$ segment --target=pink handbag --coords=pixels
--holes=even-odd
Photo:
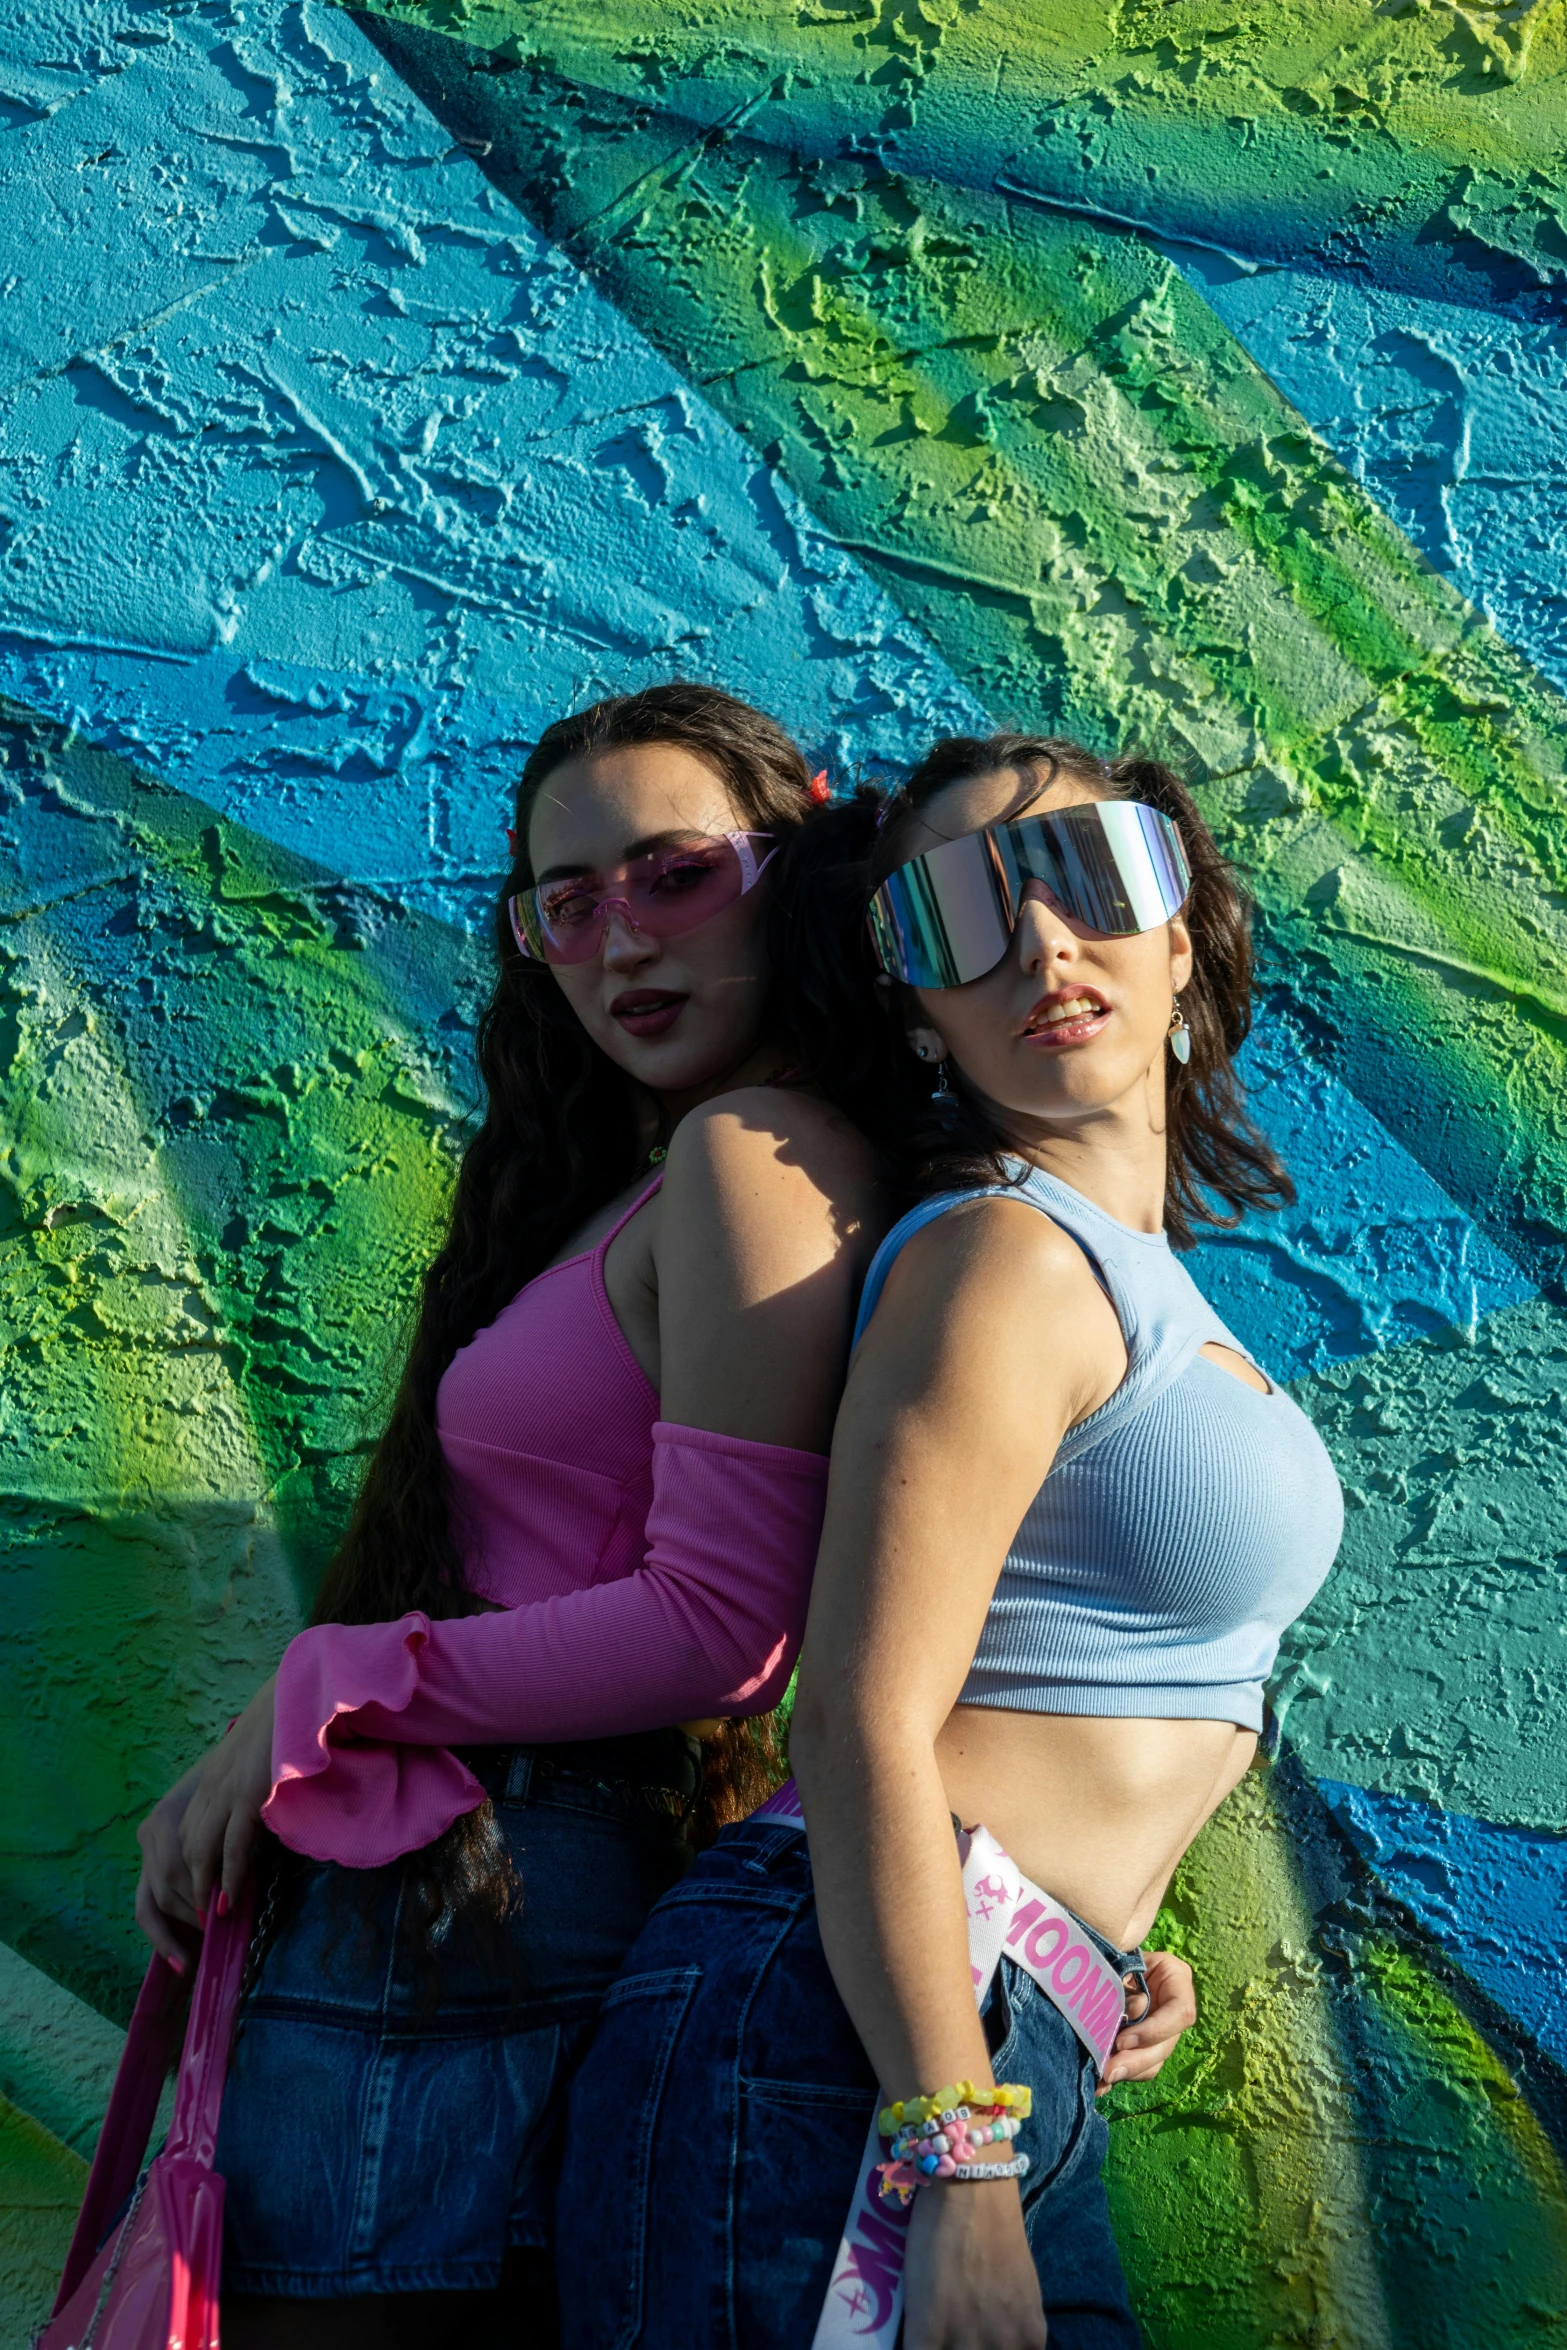
[[[218,2350],[224,2183],[213,2167],[218,2122],[253,1906],[249,1886],[229,1917],[210,1920],[199,1959],[180,2061],[173,2122],[164,2150],[144,2170],[142,2164],[165,2077],[179,2044],[180,1979],[160,1956],[153,1959],[138,1998],[51,2320],[37,2338],[36,2350]],[[128,2196],[126,2216],[105,2242],[104,2232]]]

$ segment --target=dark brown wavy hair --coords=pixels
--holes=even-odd
[[[864,788],[800,832],[782,857],[771,908],[774,966],[788,986],[793,1051],[813,1080],[864,1131],[880,1153],[890,1187],[904,1202],[933,1192],[1008,1181],[1008,1141],[958,1081],[955,1104],[933,1105],[930,1074],[905,1043],[914,992],[898,983],[879,987],[865,916],[874,889],[901,862],[918,815],[948,785],[1003,768],[1038,777],[1041,791],[1057,773],[1079,778],[1103,795],[1148,802],[1175,821],[1191,867],[1192,887],[1184,912],[1193,939],[1194,969],[1181,1000],[1192,1043],[1190,1062],[1167,1064],[1168,1166],[1164,1224],[1174,1247],[1192,1247],[1202,1226],[1232,1227],[1246,1210],[1277,1208],[1295,1197],[1289,1175],[1246,1113],[1234,1059],[1251,1026],[1253,977],[1250,902],[1239,877],[1221,854],[1188,788],[1168,765],[1134,754],[1106,762],[1072,740],[1000,732],[986,739],[963,737],[939,741],[890,801]]]
[[[440,1619],[479,1611],[452,1516],[445,1464],[436,1429],[436,1391],[451,1360],[549,1262],[590,1217],[632,1182],[647,1152],[646,1110],[630,1079],[588,1036],[549,969],[520,955],[512,937],[506,901],[533,882],[527,827],[539,790],[562,764],[623,747],[662,743],[680,745],[720,777],[743,826],[784,839],[810,813],[809,772],[800,750],[773,719],[710,685],[676,681],[596,704],[549,726],[524,766],[517,792],[513,858],[494,909],[497,976],[476,1034],[484,1113],[462,1157],[445,1240],[424,1278],[411,1342],[385,1431],[371,1454],[346,1532],[322,1579],[311,1620],[351,1624],[391,1621],[413,1608]],[[504,1912],[510,1893],[504,1843],[487,1802],[421,1856],[414,1890],[433,1930],[460,1909]],[[771,1785],[775,1758],[769,1719],[731,1725],[707,1752],[697,1837],[749,1809]],[[771,1000],[763,1024],[778,1027]]]

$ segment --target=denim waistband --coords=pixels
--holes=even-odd
[[[522,1792],[536,1780],[554,1777],[600,1785],[625,1792],[664,1792],[688,1804],[695,1801],[702,1782],[702,1751],[699,1740],[677,1728],[662,1729],[585,1741],[454,1749],[458,1756],[494,1799]]]
[[[754,1816],[724,1830],[720,1841],[727,1846],[753,1840],[778,1853],[796,1848],[808,1866],[807,1838],[799,1828],[782,1820]],[[1146,1961],[1143,1949],[1124,1950],[1070,1908],[1057,1900],[1056,1905],[1079,1928],[1083,1935],[1120,1976],[1133,1975],[1145,2003],[1141,2013],[1145,2014],[1151,2001],[1146,1979]],[[955,1835],[961,1832],[955,1814],[953,1822]],[[1140,2021],[1140,2016],[1128,2014],[1128,2022]]]

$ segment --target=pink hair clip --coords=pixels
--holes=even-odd
[[[831,797],[827,770],[823,768],[810,781],[806,789],[806,796],[814,805],[824,805]]]
[[[518,835],[516,830],[508,827],[506,833],[509,853],[515,858],[517,851],[517,845]]]

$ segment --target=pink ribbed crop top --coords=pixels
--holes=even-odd
[[[415,1610],[393,1623],[311,1627],[288,1646],[277,1679],[270,1795],[261,1816],[287,1846],[319,1859],[372,1867],[427,1844],[484,1795],[451,1746],[569,1741],[661,1727],[680,1720],[767,1711],[783,1693],[800,1643],[826,1492],[826,1457],[661,1421],[658,1399],[617,1325],[603,1277],[609,1245],[658,1187],[655,1180],[597,1246],[537,1276],[450,1363],[437,1394],[437,1428],[448,1471],[453,1521],[473,1589],[494,1605],[479,1615],[434,1621]]]

